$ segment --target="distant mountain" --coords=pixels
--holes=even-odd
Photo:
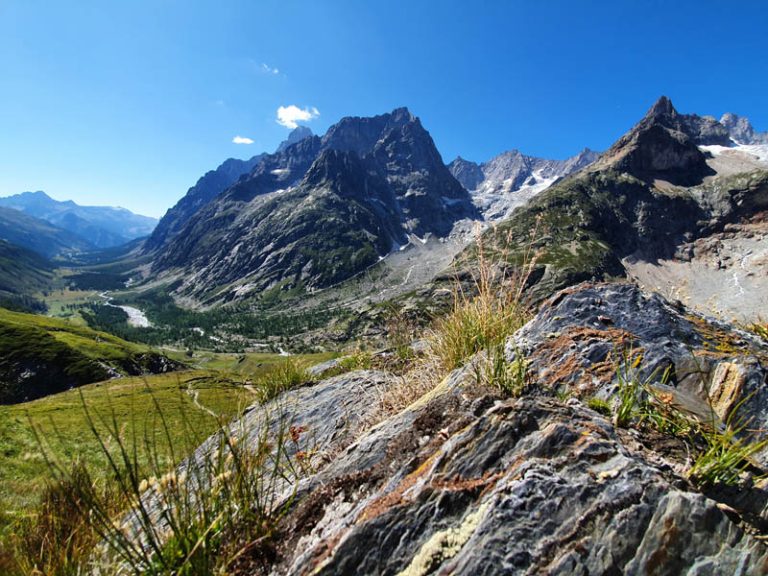
[[[551,160],[524,155],[517,150],[507,151],[486,162],[478,164],[459,157],[448,165],[449,170],[466,189],[470,191],[475,204],[487,220],[498,220],[508,217],[513,209],[528,202],[531,198],[548,187],[558,179],[576,172],[595,161],[599,157],[598,153],[585,148],[582,152],[565,160]]]
[[[732,140],[739,144],[753,145],[760,144],[768,144],[768,132],[759,132],[755,131],[748,119],[732,113],[726,113],[721,117],[720,122],[727,130]]]
[[[184,271],[181,291],[208,298],[222,288],[239,293],[276,286],[322,288],[345,279],[375,263],[395,246],[407,243],[410,236],[447,236],[458,219],[478,217],[468,193],[448,171],[428,132],[406,108],[370,118],[343,118],[322,137],[306,137],[261,160],[252,171],[193,215],[173,239],[161,248],[153,265],[155,275]]]
[[[151,233],[157,223],[157,219],[135,214],[123,208],[88,206],[81,206],[71,201],[56,201],[43,192],[37,192],[26,192],[0,199],[0,207],[10,208],[21,211],[29,215],[46,221],[58,227],[78,235],[92,246],[99,248],[106,248],[120,245],[136,238],[146,236]]]
[[[314,135],[310,128],[303,126],[299,126],[292,130],[287,139],[280,143],[275,152],[282,152],[289,146]]]
[[[29,215],[16,209],[0,207],[0,239],[34,252],[47,258],[61,257],[65,258],[94,249],[94,245],[76,234],[58,227],[46,221]]]
[[[151,236],[147,240],[144,247],[144,252],[150,252],[159,248],[170,239],[177,235],[187,221],[199,210],[236,182],[241,177],[251,172],[268,154],[263,153],[254,156],[247,160],[242,160],[231,158],[226,160],[217,168],[206,173],[197,182],[161,219]],[[278,146],[277,153],[281,152],[291,145],[312,136],[312,132],[308,127],[299,126],[290,133],[287,139]]]

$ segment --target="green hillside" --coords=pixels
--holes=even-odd
[[[126,342],[114,336],[85,327],[73,325],[63,320],[0,309],[0,348],[3,352],[0,362],[0,403],[7,404],[29,400],[119,375],[135,375],[173,371],[181,366],[159,354],[152,352],[146,347]]]
[[[8,308],[27,310],[39,310],[44,309],[44,305],[31,295],[40,292],[49,288],[53,277],[50,264],[43,258],[30,251],[0,239],[0,306]]]

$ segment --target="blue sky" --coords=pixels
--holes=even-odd
[[[643,115],[660,94],[669,94],[679,111],[717,115],[729,110],[750,117],[757,129],[768,130],[768,47],[768,4],[761,2],[615,0],[608,2],[555,0],[490,2],[418,1],[325,1],[185,0],[79,1],[0,0],[0,196],[41,188],[57,199],[73,199],[79,203],[119,205],[147,215],[161,216],[204,173],[228,157],[246,157],[274,149],[290,130],[276,122],[277,108],[293,106],[319,115],[305,123],[319,133],[345,115],[374,115],[405,105],[421,118],[447,162],[459,154],[479,162],[511,147],[538,156],[564,158],[586,147],[603,150]],[[233,144],[235,136],[253,140],[253,144]]]

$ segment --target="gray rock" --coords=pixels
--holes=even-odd
[[[599,574],[622,573],[700,573],[698,566],[713,565],[727,573],[740,569],[748,574],[768,562],[768,551],[762,543],[741,531],[712,501],[683,487],[669,470],[660,469],[634,449],[627,448],[609,422],[582,407],[569,407],[552,399],[528,398],[489,405],[478,417],[471,413],[472,402],[459,402],[443,417],[464,419],[470,423],[415,456],[392,450],[413,425],[413,421],[396,417],[373,430],[373,435],[392,439],[376,451],[380,457],[365,464],[393,471],[381,480],[369,480],[356,487],[355,498],[346,497],[342,489],[325,494],[325,505],[315,499],[317,524],[302,527],[305,534],[285,545],[286,556],[274,569],[274,574],[418,574],[441,573],[470,574]],[[350,472],[348,462],[339,461],[322,471],[322,485],[327,487]],[[429,403],[420,409],[420,417],[429,412]],[[431,402],[441,402],[438,394]]]
[[[685,445],[678,439],[616,428],[609,419],[586,407],[576,396],[564,402],[552,396],[557,387],[567,387],[578,395],[613,392],[622,349],[628,346],[643,353],[642,371],[652,376],[656,367],[670,366],[674,377],[667,387],[696,399],[709,392],[714,410],[725,415],[739,400],[762,428],[768,406],[763,366],[765,347],[755,339],[724,324],[690,314],[628,284],[584,284],[559,293],[509,341],[508,354],[526,354],[532,385],[521,399],[501,399],[496,391],[477,384],[475,366],[481,355],[453,373],[409,407],[371,427],[366,421],[376,410],[376,396],[386,392],[396,379],[379,372],[354,372],[294,391],[269,403],[266,413],[280,406],[291,422],[311,430],[316,442],[315,472],[291,486],[287,481],[275,505],[294,503],[278,524],[267,567],[258,542],[238,559],[238,573],[307,574],[699,574],[760,574],[768,568],[768,547],[754,534],[768,530],[768,493],[758,486],[734,487],[735,492],[700,493],[685,479]],[[276,425],[255,408],[232,429],[260,430]],[[709,347],[715,342],[728,345],[728,352]],[[195,456],[203,457],[212,445],[210,440]],[[246,442],[257,443],[259,435],[248,434]]]
[[[545,390],[573,391],[584,398],[592,395],[610,399],[617,389],[617,370],[622,368],[623,356],[633,351],[643,357],[636,374],[640,380],[660,384],[666,371],[669,392],[680,408],[706,422],[712,420],[740,422],[757,431],[753,440],[765,437],[768,426],[768,388],[765,384],[768,373],[768,348],[754,336],[711,318],[703,317],[673,306],[656,294],[647,295],[632,283],[611,283],[607,284],[584,284],[562,291],[545,303],[535,318],[514,335],[507,344],[507,355],[523,354],[528,361],[532,380]],[[768,449],[757,455],[762,465],[768,465]]]

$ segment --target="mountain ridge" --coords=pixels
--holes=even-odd
[[[264,152],[253,156],[247,160],[243,160],[232,158],[227,159],[215,169],[207,172],[170,208],[166,212],[151,235],[144,244],[143,251],[147,253],[157,250],[180,232],[183,227],[192,216],[244,176],[253,171],[268,154]],[[306,127],[300,126],[290,132],[288,138],[280,143],[276,149],[276,153],[282,152],[291,145],[313,136],[312,131]]]
[[[485,243],[491,245],[504,239],[513,246],[511,259],[520,258],[520,247],[531,245],[530,231],[538,229],[544,240],[533,240],[540,253],[537,266],[535,294],[544,299],[556,290],[580,281],[625,276],[637,262],[659,265],[685,257],[687,244],[723,231],[727,227],[760,215],[768,206],[768,162],[756,171],[750,163],[745,170],[719,173],[717,159],[710,154],[706,142],[721,141],[727,132],[724,126],[713,126],[711,119],[677,113],[668,98],[662,97],[649,109],[648,113],[613,144],[594,164],[554,184],[485,235]],[[476,247],[471,246],[457,258],[465,267],[474,261]],[[693,285],[697,282],[695,274],[685,280]],[[697,306],[705,306],[706,302],[694,301]]]
[[[399,108],[390,113],[367,118],[347,117],[330,127],[325,135],[305,137],[276,153],[263,157],[251,172],[191,216],[182,233],[161,249],[153,265],[153,274],[186,268],[190,274],[182,290],[202,294],[245,279],[251,287],[266,289],[286,281],[291,286],[323,287],[344,279],[373,264],[396,244],[406,243],[409,233],[422,238],[430,235],[447,236],[458,219],[477,216],[468,194],[447,169],[428,132],[406,108]],[[341,204],[349,191],[347,179],[358,181],[363,187],[348,207]],[[360,231],[327,210],[338,208],[352,221],[365,223]],[[267,258],[263,252],[277,244],[284,250]],[[313,215],[311,220],[303,220],[297,209]],[[274,211],[281,210],[283,220],[275,221]],[[282,275],[274,265],[278,261],[284,268]],[[335,224],[324,229],[319,223]],[[262,223],[273,223],[267,230]]]
[[[82,206],[71,200],[57,201],[42,191],[26,192],[6,197],[0,198],[0,207],[11,208],[40,219],[77,235],[96,248],[110,248],[150,234],[157,223],[156,219],[134,213],[124,208],[105,206]]]

